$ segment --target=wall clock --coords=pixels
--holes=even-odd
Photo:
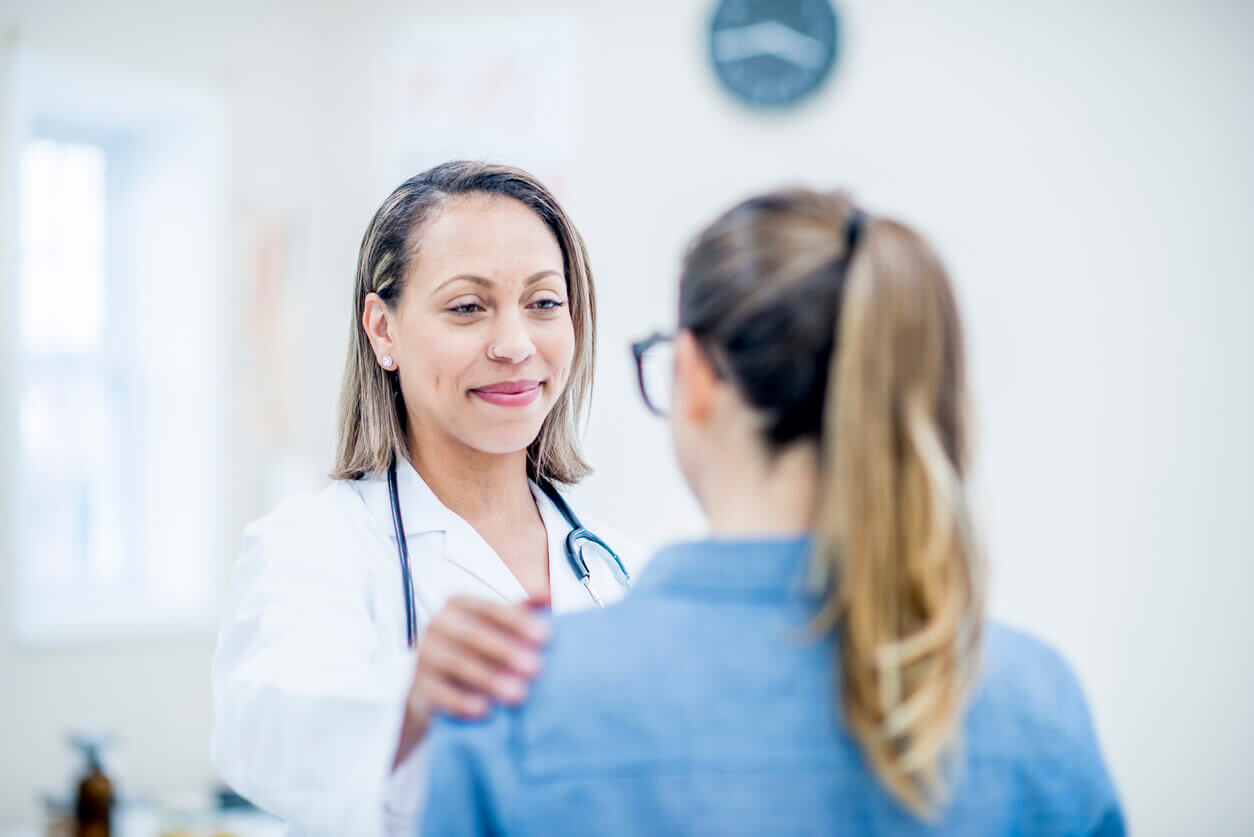
[[[836,11],[828,0],[721,0],[709,25],[709,49],[710,59],[721,82],[735,97],[752,106],[777,107],[793,104],[815,91],[830,74],[838,53],[840,29]]]

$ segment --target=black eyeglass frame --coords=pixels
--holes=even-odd
[[[647,408],[657,416],[664,417],[668,414],[652,402],[649,396],[643,370],[643,360],[648,351],[659,344],[668,343],[674,343],[675,333],[656,332],[643,339],[633,342],[631,348],[636,367],[638,384],[641,396]]]

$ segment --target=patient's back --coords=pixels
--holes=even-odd
[[[525,708],[497,713],[487,724],[440,726],[432,740],[436,753],[426,819],[431,833],[483,832],[517,834],[1122,834],[1124,829],[1115,793],[1103,766],[1081,691],[1065,663],[1044,645],[1021,633],[989,624],[985,630],[983,675],[965,722],[962,749],[955,762],[951,802],[931,824],[916,819],[880,786],[839,717],[833,639],[814,641],[803,633],[816,603],[799,586],[808,544],[794,540],[750,543],[701,543],[672,548],[656,557],[633,594],[612,609],[559,618],[545,670]]]

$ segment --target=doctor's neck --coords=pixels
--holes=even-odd
[[[527,479],[527,450],[503,454],[486,453],[442,434],[424,432],[425,428],[411,424],[408,444],[410,461],[423,480],[441,502],[452,511],[473,524],[484,519],[505,520],[526,520],[539,515]]]

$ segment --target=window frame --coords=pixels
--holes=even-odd
[[[0,537],[0,564],[9,592],[7,630],[24,646],[77,646],[129,640],[211,636],[216,626],[220,571],[218,533],[222,532],[224,500],[221,430],[227,418],[223,333],[229,292],[222,258],[203,270],[223,287],[205,312],[198,330],[210,416],[201,423],[210,430],[197,440],[207,449],[192,467],[192,477],[209,482],[197,497],[205,507],[188,537],[205,544],[184,545],[152,536],[154,498],[170,488],[152,486],[154,473],[181,476],[179,465],[148,438],[149,426],[161,424],[146,407],[160,397],[161,384],[141,358],[143,315],[135,299],[147,289],[140,273],[153,274],[133,225],[154,216],[153,208],[123,195],[125,183],[168,174],[170,151],[211,168],[212,174],[187,176],[204,204],[206,251],[226,241],[225,110],[216,91],[79,61],[28,47],[17,47],[8,56],[3,132],[0,136],[0,183],[8,183],[0,209],[1,291],[15,303],[21,295],[21,165],[28,141],[35,139],[91,144],[105,150],[104,328],[98,352],[28,352],[23,342],[18,304],[5,305],[0,324],[0,424],[0,451],[10,464],[0,494],[6,537]],[[117,444],[118,482],[124,568],[114,584],[73,587],[45,606],[61,613],[36,616],[30,597],[36,588],[29,555],[23,555],[22,496],[23,452],[19,411],[25,392],[46,373],[50,379],[78,374],[119,390]],[[161,569],[161,560],[187,560],[190,595],[168,603],[155,593],[172,578]],[[93,598],[98,609],[92,618],[76,619],[73,603]],[[170,192],[159,185],[143,195],[168,200]]]

